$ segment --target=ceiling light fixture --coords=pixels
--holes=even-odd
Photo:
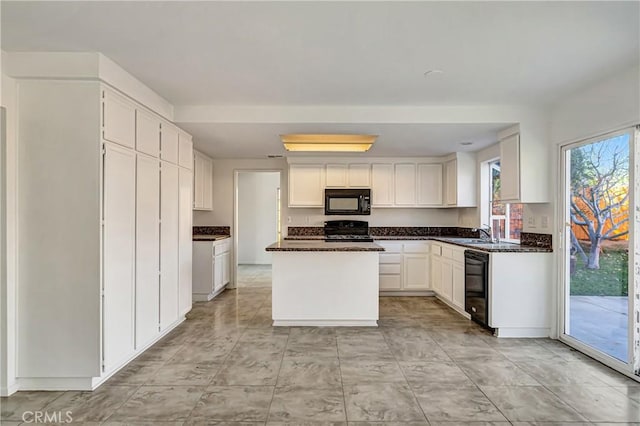
[[[376,139],[378,135],[348,134],[285,134],[280,136],[285,148],[287,151],[318,152],[364,152],[369,150]]]

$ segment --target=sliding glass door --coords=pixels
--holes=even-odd
[[[564,270],[564,323],[562,339],[616,367],[629,366],[629,372],[633,368],[637,326],[634,311],[636,307],[634,273],[630,262],[633,258],[634,248],[633,240],[634,216],[632,207],[635,201],[633,179],[634,128],[579,143],[566,146],[562,149],[564,185],[564,241],[563,248]]]

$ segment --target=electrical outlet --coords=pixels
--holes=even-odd
[[[541,218],[541,227],[544,228],[549,228],[549,216],[545,215],[544,214]]]
[[[535,216],[530,216],[528,217],[528,221],[527,223],[529,228],[536,228],[536,220]]]
[[[292,218],[293,217],[289,216],[287,218],[287,223],[291,224],[292,222]]]

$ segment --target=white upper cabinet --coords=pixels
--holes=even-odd
[[[500,147],[501,188],[500,199],[504,202],[533,203],[544,203],[549,202],[551,197],[550,180],[550,167],[546,125],[542,123],[529,122],[520,124],[505,130],[499,133]]]
[[[136,108],[134,103],[123,96],[118,94],[113,91],[105,89],[103,92],[103,138],[108,141],[134,149],[136,134]]]
[[[179,132],[177,127],[167,122],[162,122],[161,127],[161,159],[178,165],[179,149]]]
[[[476,159],[474,153],[459,152],[455,154],[455,157],[444,163],[444,172],[445,180],[444,184],[445,192],[445,205],[451,207],[474,207],[477,205],[476,196],[476,187],[477,183],[476,174]]]
[[[371,165],[368,163],[342,164],[332,164],[330,163],[326,165],[326,187],[333,188],[371,188]]]
[[[326,187],[334,187],[339,188],[347,186],[347,164],[326,164]]]
[[[399,206],[414,206],[416,203],[416,164],[408,163],[410,164],[395,164],[395,182],[394,186],[395,198],[395,204]]]
[[[519,134],[514,134],[500,141],[500,197],[502,201],[520,201],[520,147]]]
[[[185,133],[179,132],[178,158],[178,162],[179,166],[186,168],[190,170],[193,168],[193,147],[192,140],[191,136]]]
[[[371,165],[372,201],[372,207],[389,207],[394,205],[394,168],[393,164],[377,164],[375,163]]]
[[[417,191],[418,195],[417,200],[417,204],[421,206],[442,206],[443,179],[442,164],[417,164]]]
[[[194,173],[193,196],[193,210],[213,210],[213,195],[212,191],[213,181],[213,163],[212,159],[197,151],[194,151]]]
[[[159,156],[160,146],[160,120],[154,115],[142,109],[136,109],[136,150],[157,158]]]
[[[324,203],[325,168],[323,164],[290,164],[289,169],[289,207],[322,207]]]
[[[371,164],[348,164],[348,187],[355,188],[371,188]]]

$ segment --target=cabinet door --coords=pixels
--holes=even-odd
[[[347,186],[347,166],[343,164],[326,164],[326,187],[332,187],[343,188]]]
[[[136,200],[135,179],[135,155],[133,151],[105,144],[103,192],[104,223],[103,236],[103,350],[104,371],[110,371],[128,358],[134,351],[134,303]]]
[[[395,199],[395,205],[400,206],[414,206],[416,203],[416,164],[395,164],[395,183],[394,187]]]
[[[370,164],[349,164],[348,169],[348,186],[356,188],[371,188],[371,168]]]
[[[136,296],[135,300],[136,350],[146,346],[159,332],[159,274],[160,266],[159,262],[160,236],[160,167],[159,160],[139,154],[137,155],[136,226]]]
[[[191,310],[192,302],[192,201],[192,184],[193,180],[191,171],[180,167],[179,172],[179,293],[178,295],[180,315],[184,315]]]
[[[451,261],[443,258],[441,258],[441,296],[445,299],[450,302],[452,301],[453,285],[453,266]]]
[[[223,265],[224,263],[223,254],[219,254],[214,257],[214,290],[218,290],[220,288],[224,285],[223,281],[224,269]]]
[[[179,133],[177,128],[173,125],[164,121],[161,125],[161,159],[174,164],[178,164],[179,150]]]
[[[230,252],[225,252],[222,256],[222,285],[227,285],[230,281]]]
[[[213,165],[212,161],[207,157],[204,162],[202,181],[203,189],[203,210],[213,210],[213,194],[212,190],[213,182]]]
[[[144,110],[138,109],[136,111],[136,150],[157,158],[159,156],[160,146],[160,120],[152,114]]]
[[[423,254],[404,254],[404,277],[403,288],[409,290],[424,290],[429,289],[429,267],[428,256]]]
[[[135,104],[124,97],[109,90],[103,90],[103,138],[108,141],[131,148],[135,147],[136,125],[136,113]]]
[[[446,205],[453,206],[457,204],[457,160],[452,160],[445,163],[446,185]]]
[[[464,265],[457,262],[453,262],[452,265],[452,303],[463,311],[465,308],[465,280]]]
[[[194,153],[194,184],[193,188],[194,192],[194,203],[193,208],[198,210],[203,208],[204,204],[204,190],[203,186],[204,178],[204,169],[203,171],[204,164],[204,160],[198,153]]]
[[[442,295],[442,264],[440,256],[432,256],[431,261],[431,284],[432,288],[437,294]]]
[[[443,178],[442,164],[418,164],[417,168],[418,172],[418,205],[425,206],[437,206],[442,205]]]
[[[163,161],[161,165],[161,226],[160,301],[160,320],[161,330],[165,329],[178,319],[179,259],[179,167]]]
[[[322,207],[324,203],[324,166],[312,164],[291,164],[289,168],[289,207]]]
[[[372,164],[371,169],[372,197],[372,207],[392,206],[394,202],[394,170],[392,164]]]
[[[401,274],[384,274],[379,276],[379,290],[383,291],[386,290],[400,290],[402,287]]]
[[[191,137],[188,135],[183,133],[179,133],[178,158],[178,164],[182,167],[186,168],[190,170],[193,168],[193,146]]]
[[[520,198],[520,166],[519,143],[519,135],[516,134],[500,141],[500,184],[501,182],[500,196],[501,200],[510,201],[518,201]]]

